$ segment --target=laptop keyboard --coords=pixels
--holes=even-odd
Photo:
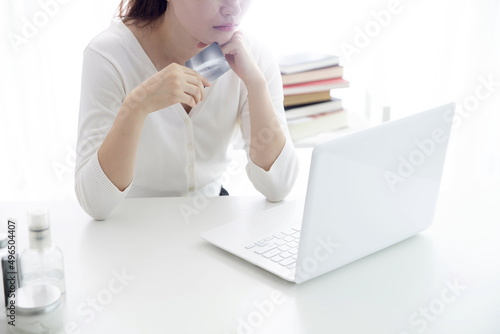
[[[279,264],[286,268],[293,269],[295,268],[300,238],[300,225],[292,227],[280,232],[268,236],[246,245],[245,248],[269,260]]]

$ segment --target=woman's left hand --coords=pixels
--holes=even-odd
[[[225,44],[221,46],[221,48],[231,68],[246,85],[249,85],[257,79],[262,78],[262,74],[259,68],[247,46],[242,32],[236,31],[230,40]]]

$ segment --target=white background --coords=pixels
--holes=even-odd
[[[304,51],[324,51],[340,55],[346,78],[352,82],[343,99],[351,113],[363,113],[365,93],[369,92],[391,107],[396,118],[449,101],[454,101],[459,105],[474,101],[473,97],[483,78],[500,82],[500,2],[496,0],[424,0],[378,1],[368,0],[346,1],[320,0],[255,0],[242,27],[260,38],[271,47],[277,56]],[[74,153],[78,112],[82,53],[91,38],[108,26],[114,15],[119,0],[59,0],[56,7],[50,0],[1,0],[0,5],[0,201],[61,199],[74,198],[73,185]],[[500,86],[462,116],[460,126],[456,126],[457,139],[450,153],[454,165],[453,182],[471,182],[486,183],[500,180],[500,158],[498,105]],[[396,4],[398,11],[385,19],[383,27],[375,18]],[[20,44],[13,43],[13,36],[23,37],[23,28],[33,23],[37,24]],[[360,45],[359,32],[367,29],[370,36]],[[345,53],[346,44],[356,48],[356,54]],[[48,15],[43,8],[45,3],[52,3]],[[242,189],[233,189],[233,193],[244,193]]]

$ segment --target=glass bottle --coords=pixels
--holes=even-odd
[[[29,239],[29,247],[21,255],[20,261],[21,275],[21,287],[39,283],[44,284],[52,284],[59,288],[64,298],[65,294],[65,280],[63,254],[61,250],[56,246],[52,244],[49,217],[48,211],[43,208],[37,208],[28,211]]]

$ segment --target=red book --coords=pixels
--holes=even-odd
[[[329,90],[336,88],[341,88],[349,86],[349,82],[342,78],[332,78],[334,79],[329,79],[309,82],[290,85],[283,85],[283,91],[284,95],[290,95],[310,93],[322,91]]]

